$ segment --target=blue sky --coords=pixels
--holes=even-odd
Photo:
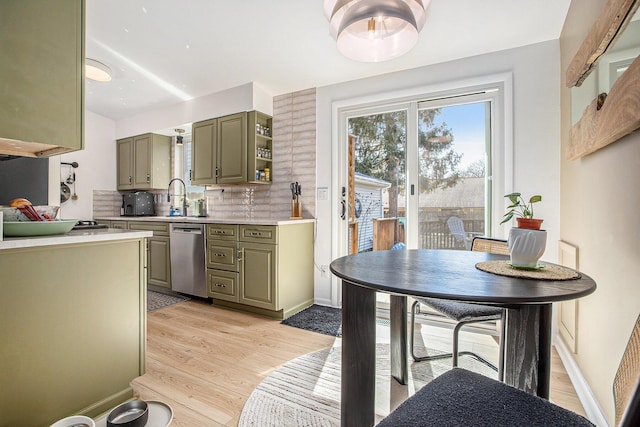
[[[485,104],[482,102],[478,103],[444,107],[440,109],[440,114],[436,115],[434,124],[439,125],[444,121],[451,130],[454,137],[453,144],[453,148],[458,152],[463,154],[460,165],[460,169],[464,170],[467,166],[475,161],[484,159],[485,153]]]

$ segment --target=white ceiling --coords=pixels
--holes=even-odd
[[[329,32],[329,26],[323,12],[323,0],[87,0],[86,57],[106,63],[113,70],[113,79],[110,83],[86,82],[86,106],[90,111],[116,120],[244,84],[253,81],[274,96],[300,90],[511,48],[559,38],[570,0],[432,0],[418,44],[411,52],[397,59],[380,63],[360,63],[341,57]]]

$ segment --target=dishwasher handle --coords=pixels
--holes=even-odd
[[[193,234],[195,235],[199,234],[203,234],[203,230],[202,227],[196,226],[198,227],[180,226],[172,226],[171,231],[171,233]]]

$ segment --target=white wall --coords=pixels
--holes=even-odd
[[[596,280],[597,290],[591,295],[579,300],[575,354],[569,355],[590,390],[585,390],[587,398],[594,399],[592,412],[586,407],[587,413],[597,421],[599,407],[609,425],[614,425],[615,412],[612,385],[615,374],[640,310],[640,288],[636,274],[640,252],[640,224],[636,219],[636,210],[640,203],[638,184],[640,180],[640,132],[635,132],[593,153],[576,160],[567,160],[563,154],[568,145],[571,123],[571,98],[574,92],[563,86],[562,98],[561,227],[561,238],[578,248],[578,268]],[[599,14],[610,3],[605,0],[572,0],[561,37],[562,76]],[[589,98],[594,99],[599,93],[594,89]],[[629,104],[620,107],[634,108]]]
[[[66,219],[75,219],[88,220],[93,218],[93,190],[116,190],[116,160],[115,137],[115,121],[85,110],[85,149],[55,157],[55,163],[64,162],[70,163],[77,162],[79,166],[75,169],[76,179],[75,189],[79,199],[62,202],[59,217]],[[67,178],[70,168],[61,164],[59,176],[53,176],[55,187],[59,188],[57,182]]]
[[[272,115],[272,99],[263,89],[253,83],[248,83],[244,85],[207,95],[160,109],[152,110],[133,117],[119,120],[116,124],[116,139],[128,137],[150,132],[154,132],[164,129],[244,111],[248,111],[256,109],[266,114]]]
[[[336,237],[332,222],[338,214],[338,192],[335,166],[332,162],[337,154],[332,151],[332,139],[336,133],[332,117],[334,104],[346,105],[352,99],[354,104],[377,94],[387,93],[391,99],[394,93],[427,93],[431,90],[455,89],[458,82],[466,81],[493,74],[511,73],[513,77],[513,134],[506,137],[513,141],[513,182],[505,184],[504,192],[516,190],[526,194],[542,194],[544,199],[535,212],[545,220],[544,225],[548,232],[548,246],[543,259],[553,261],[557,259],[557,242],[559,234],[559,147],[560,143],[559,104],[560,69],[559,64],[559,44],[557,40],[533,45],[380,76],[323,87],[317,89],[317,187],[330,189],[330,200],[317,200],[317,219],[316,265],[329,265],[333,257],[332,244]],[[322,277],[316,270],[315,297],[318,304],[336,305],[339,300],[337,279]],[[503,227],[504,237],[508,232],[508,227]],[[502,217],[502,211],[495,214]]]

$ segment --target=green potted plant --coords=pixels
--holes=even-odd
[[[507,211],[504,215],[501,224],[510,221],[515,216],[518,224],[518,228],[522,228],[539,230],[543,220],[534,218],[533,208],[533,204],[541,201],[542,199],[541,195],[533,195],[527,203],[521,195],[521,193],[515,192],[504,196],[510,200],[511,205],[507,207]]]

